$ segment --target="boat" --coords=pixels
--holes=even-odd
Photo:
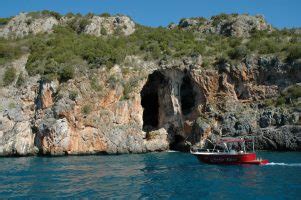
[[[198,160],[204,163],[213,164],[221,164],[238,165],[242,164],[259,165],[264,165],[270,162],[265,159],[257,158],[257,156],[254,147],[254,139],[236,138],[221,138],[214,143],[209,140],[207,140],[213,144],[213,149],[200,149],[196,147],[190,149],[190,153],[198,158]],[[252,151],[248,152],[246,149],[246,142],[252,142]],[[236,149],[231,149],[234,144]]]

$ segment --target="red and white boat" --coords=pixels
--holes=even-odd
[[[197,157],[199,161],[210,164],[243,164],[264,165],[270,162],[269,161],[265,159],[263,159],[257,158],[254,148],[254,139],[232,138],[222,138],[216,142],[213,149],[202,149],[194,148],[190,150],[191,154],[192,154]],[[252,152],[247,152],[246,149],[246,142],[252,142]],[[235,143],[239,145],[235,146],[237,147],[241,146],[239,150],[234,150],[229,147],[231,143]],[[220,148],[223,147],[223,149]]]

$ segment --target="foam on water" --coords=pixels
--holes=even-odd
[[[265,165],[266,166],[286,166],[297,167],[301,167],[301,163],[276,163],[272,162]]]
[[[178,151],[173,150],[169,150],[165,152],[171,153],[180,152]]]

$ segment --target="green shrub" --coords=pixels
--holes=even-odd
[[[248,51],[246,47],[244,46],[240,46],[236,47],[232,49],[228,52],[229,57],[232,59],[241,59],[245,57],[248,53]]]
[[[21,49],[21,45],[18,41],[14,42],[10,41],[11,40],[0,39],[0,64],[1,64],[5,63],[14,59],[16,59],[22,54]]]
[[[222,65],[226,63],[229,63],[230,62],[228,57],[224,55],[220,55],[222,56],[218,56],[216,62],[217,65]]]
[[[287,103],[291,104],[291,103],[295,104],[297,101],[295,100],[301,97],[301,86],[297,85],[292,85],[294,86],[290,86],[286,91],[281,92],[281,95],[277,98],[276,105],[280,106],[285,104]]]
[[[107,30],[103,27],[101,27],[101,32],[100,30],[101,35],[107,35]]]
[[[268,54],[275,53],[280,51],[280,47],[278,43],[277,45],[277,42],[269,39],[264,39],[266,40],[262,40],[258,45],[257,43],[257,47],[256,47],[259,54]]]
[[[28,15],[29,16],[33,18],[39,18],[45,16],[52,16],[56,18],[58,20],[62,17],[59,13],[52,11],[46,10],[42,10],[44,11],[29,12]]]
[[[204,58],[206,59],[203,59],[202,67],[205,68],[209,68],[211,63],[209,59],[208,58]]]
[[[67,18],[71,18],[75,16],[75,14],[71,12],[70,12],[65,15]]]
[[[60,78],[60,81],[63,82],[64,82],[70,79],[73,79],[74,77],[75,72],[73,67],[68,65],[67,66],[63,66],[59,74]]]
[[[3,79],[3,85],[6,86],[10,85],[15,80],[16,76],[16,69],[12,67],[8,67],[10,68],[7,68],[4,74]]]
[[[99,84],[97,78],[93,77],[90,82],[91,87],[93,90],[98,92],[102,90],[102,88]]]
[[[82,114],[87,115],[91,113],[92,109],[90,105],[84,105],[81,110]]]
[[[89,19],[91,19],[94,15],[95,14],[88,12],[90,13],[88,13],[84,16]]]
[[[10,102],[8,106],[9,109],[13,109],[17,107],[16,106],[15,102]]]
[[[25,78],[22,72],[21,72],[18,77],[16,84],[17,87],[21,87],[25,82]]]
[[[12,19],[10,18],[0,18],[0,27],[1,25],[5,25]]]
[[[295,86],[290,87],[287,92],[290,97],[295,99],[301,97],[301,86],[297,85],[293,85]]]
[[[286,101],[285,97],[281,96],[277,98],[276,105],[279,106],[283,105],[287,102]]]
[[[85,29],[85,28],[89,23],[90,25],[90,20],[88,18],[84,17],[75,17],[75,18],[71,20],[68,24],[74,31],[78,33],[82,33]]]
[[[100,14],[100,17],[108,17],[112,16],[108,13],[104,13]]]
[[[132,87],[130,83],[129,82],[125,84],[124,83],[123,90],[123,95],[122,100],[128,100],[130,97],[130,93],[131,93],[133,88]]]
[[[274,106],[275,102],[275,100],[273,99],[266,99],[264,102],[265,105],[269,107]]]
[[[287,59],[288,61],[292,61],[296,59],[300,59],[301,57],[301,43],[299,43],[294,45],[293,45],[289,47],[288,46],[287,53],[288,51]]]
[[[114,88],[119,82],[118,78],[116,76],[112,75],[111,75],[107,81],[107,82],[111,88]]]
[[[222,14],[212,17],[213,22],[212,23],[213,26],[217,26],[221,21],[229,19],[230,16],[224,13],[220,13]]]
[[[76,91],[70,91],[69,94],[69,98],[74,101],[75,101],[78,95],[78,92]]]
[[[56,18],[58,20],[62,17],[59,13],[52,11],[47,10],[43,10],[42,12],[41,10],[41,14],[44,15],[52,16]]]

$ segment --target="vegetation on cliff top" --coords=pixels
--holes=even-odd
[[[42,34],[34,36],[28,36],[22,39],[12,40],[0,39],[0,64],[4,64],[12,60],[29,51],[30,55],[26,67],[29,75],[34,75],[39,74],[48,79],[58,78],[59,80],[64,81],[74,77],[79,72],[85,72],[92,68],[106,67],[109,68],[116,64],[121,64],[127,55],[138,55],[147,60],[155,60],[193,56],[201,54],[203,57],[203,67],[211,67],[220,61],[235,62],[240,61],[249,54],[261,55],[272,54],[276,55],[284,61],[291,62],[297,59],[301,58],[301,36],[292,30],[254,31],[249,38],[228,37],[216,34],[207,34],[181,30],[176,28],[171,30],[163,27],[154,28],[137,25],[135,32],[129,36],[123,36],[119,35],[99,37],[83,34],[79,34],[78,28],[83,27],[87,22],[88,18],[75,18],[66,26],[56,26],[52,34]],[[49,11],[43,11],[45,14],[53,16],[58,19],[62,17],[57,13]],[[42,14],[40,12],[30,14],[33,16]],[[0,22],[6,23],[6,19],[1,19]],[[107,13],[103,16],[109,16]]]

